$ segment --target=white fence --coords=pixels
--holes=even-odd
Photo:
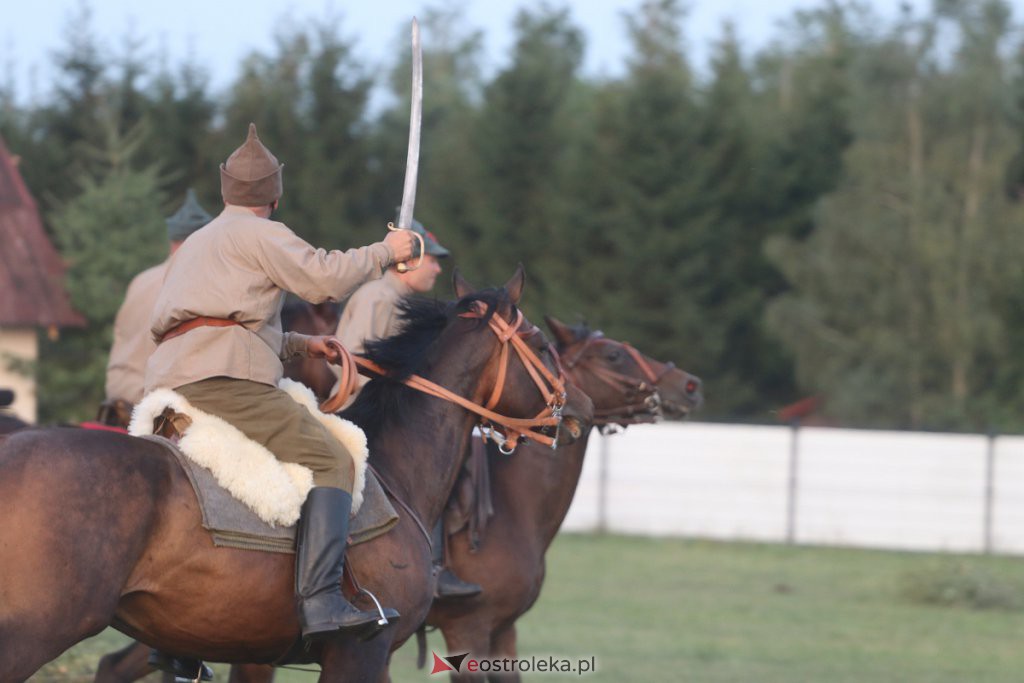
[[[578,489],[563,529],[585,531],[600,529],[624,533],[919,550],[1024,554],[1024,437],[1017,437],[803,428],[668,423],[630,427],[625,433],[610,437],[592,436]]]

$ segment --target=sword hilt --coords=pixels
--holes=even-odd
[[[388,222],[387,227],[389,231],[398,231],[403,230],[409,232],[419,240],[420,250],[418,258],[415,265],[410,265],[406,262],[396,264],[397,272],[404,273],[419,268],[422,264],[423,259],[425,252],[425,243],[423,237],[417,232],[408,228],[404,228],[396,227],[393,222]]]

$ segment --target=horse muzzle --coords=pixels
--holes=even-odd
[[[557,431],[555,446],[563,446],[571,444],[584,436],[591,426],[593,419],[593,404],[588,396],[574,386],[569,390],[568,401],[562,413],[562,419]]]
[[[584,435],[585,427],[583,420],[577,417],[571,416],[563,418],[558,430],[556,445],[561,446],[569,445],[580,439]]]
[[[659,382],[658,389],[660,396],[660,409],[664,417],[671,420],[681,420],[687,418],[691,412],[698,409],[703,403],[703,385],[700,378],[674,368],[668,375]]]

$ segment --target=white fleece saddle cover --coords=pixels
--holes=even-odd
[[[214,546],[294,554],[297,526],[271,526],[259,518],[250,508],[233,496],[215,480],[211,472],[186,456],[174,443],[160,436],[149,435],[141,437],[161,444],[173,453],[186,473],[194,489],[201,510],[203,527],[210,531]],[[398,521],[398,515],[372,471],[367,473],[363,503],[358,512],[350,519],[349,545],[356,545],[388,532]]]
[[[130,434],[149,438],[167,446],[176,456],[188,475],[201,507],[204,527],[212,533],[215,545],[290,553],[294,552],[295,527],[304,501],[312,485],[312,473],[307,467],[278,461],[268,449],[254,442],[222,419],[199,410],[176,392],[162,388],[146,396],[135,408],[129,428]],[[284,378],[279,386],[320,420],[351,454],[355,465],[353,512],[349,535],[353,545],[386,532],[398,522],[398,516],[373,474],[366,471],[367,449],[365,435],[357,426],[336,416],[320,413],[313,393],[301,384]],[[162,437],[152,436],[154,419],[168,407],[189,417],[192,421],[176,446]]]

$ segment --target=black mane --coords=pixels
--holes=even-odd
[[[390,420],[403,421],[422,394],[404,385],[402,381],[414,374],[423,374],[429,369],[436,352],[436,341],[453,317],[470,310],[475,302],[483,303],[487,311],[478,323],[486,325],[491,316],[503,305],[509,303],[508,292],[495,288],[478,291],[455,302],[445,302],[417,297],[406,297],[399,303],[401,324],[400,331],[393,336],[367,343],[363,355],[389,371],[389,377],[375,378],[365,385],[354,403],[341,413],[342,417],[355,423],[366,432],[368,439],[373,439]]]

